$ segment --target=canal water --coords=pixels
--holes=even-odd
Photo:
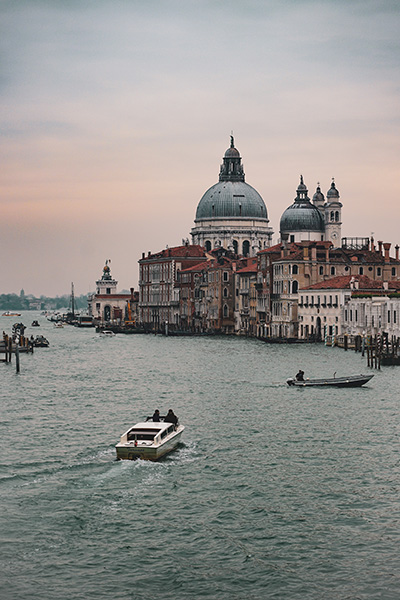
[[[41,315],[29,312],[16,319],[0,317],[0,328],[9,332],[15,319],[29,325],[36,317],[42,326],[38,329],[27,328],[27,335],[42,333],[51,341],[49,349],[36,349],[33,355],[21,355],[21,372],[16,375],[15,364],[0,364],[1,397],[0,442],[0,597],[4,600],[183,600],[192,599],[283,600],[398,600],[400,593],[400,475],[399,432],[400,370],[393,367],[378,371],[365,389],[290,389],[284,381],[301,367],[309,377],[367,373],[366,359],[353,352],[316,345],[269,345],[257,340],[219,337],[177,338],[137,335],[102,338],[92,329],[56,328]],[[180,448],[159,463],[115,461],[115,447],[122,432],[158,407],[163,414],[171,407],[186,427]]]

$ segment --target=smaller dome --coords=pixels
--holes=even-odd
[[[335,198],[339,198],[339,191],[336,189],[334,180],[332,180],[331,186],[327,193],[327,198],[330,199]]]
[[[303,176],[301,176],[299,185],[297,189],[297,196],[292,205],[287,208],[282,215],[280,222],[280,229],[281,233],[298,232],[302,231],[319,232],[324,232],[325,229],[324,220],[319,209],[315,205],[311,203],[307,195],[308,190],[303,180]]]
[[[284,211],[280,221],[280,229],[281,233],[298,231],[324,232],[325,228],[323,218],[319,210],[309,202],[300,203],[296,202]]]
[[[226,157],[224,158],[233,158],[231,157],[239,158],[240,156],[239,152],[235,147],[231,147],[227,149],[224,156]]]
[[[225,158],[240,158],[240,154],[239,152],[234,145],[234,139],[233,135],[230,136],[231,142],[230,147],[227,149],[224,155]]]
[[[304,183],[303,177],[301,174],[300,178],[300,182],[299,185],[297,189],[297,192],[304,192],[304,190],[307,194],[308,190],[307,187]]]
[[[319,185],[318,185],[312,199],[313,203],[323,203],[325,202],[325,198],[323,192],[322,194],[321,189]]]

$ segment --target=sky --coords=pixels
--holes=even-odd
[[[106,260],[111,258],[111,270],[120,290],[138,286],[138,261],[147,251],[156,252],[189,238],[197,205],[204,192],[218,181],[219,169],[232,130],[243,161],[247,181],[263,196],[277,242],[280,216],[294,200],[301,173],[312,197],[318,181],[325,195],[333,176],[342,201],[342,236],[373,237],[394,244],[400,243],[399,161],[400,139],[400,5],[398,0],[149,0],[0,0],[0,292],[54,296],[69,293],[73,281],[77,295],[93,291]]]

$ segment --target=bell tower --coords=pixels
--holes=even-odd
[[[340,195],[335,185],[334,178],[332,178],[331,186],[327,193],[326,197],[327,199],[324,207],[325,227],[325,239],[332,242],[335,247],[341,247],[341,229],[342,221],[341,210],[343,205],[340,201]]]

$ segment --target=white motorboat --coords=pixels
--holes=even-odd
[[[109,330],[104,330],[100,332],[100,336],[103,337],[111,337],[115,336],[115,333],[113,331]]]
[[[157,422],[149,420],[143,422],[139,422],[122,435],[120,441],[116,446],[117,459],[122,459],[133,460],[139,458],[147,460],[155,461],[175,449],[179,442],[182,434],[185,428],[181,425],[163,421]]]
[[[62,322],[60,321],[56,322],[54,322],[54,328],[63,328],[64,326]]]

